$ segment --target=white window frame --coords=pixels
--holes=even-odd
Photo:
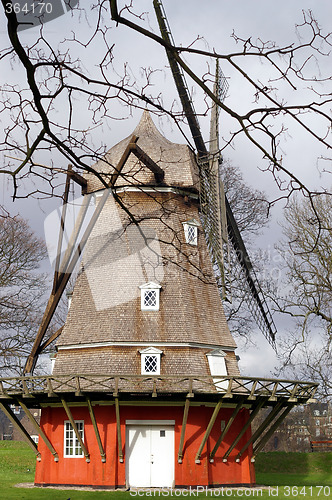
[[[149,347],[145,349],[140,351],[139,351],[141,355],[141,374],[144,375],[160,375],[161,356],[162,352],[162,351],[156,348],[152,347]],[[152,372],[153,371],[146,371],[145,368],[145,362],[147,357],[149,357],[150,356],[155,356],[156,358],[156,370]]]
[[[158,284],[153,282],[149,282],[144,284],[139,286],[139,287],[141,291],[141,310],[146,311],[157,311],[159,310],[160,300],[160,292],[161,286]],[[150,293],[151,292],[155,292],[156,296],[156,303],[153,305],[146,305],[145,301],[146,295]]]
[[[215,349],[206,354],[208,360],[211,376],[228,376],[227,370],[226,361],[226,353],[221,349]],[[218,378],[212,378],[217,390],[228,390],[228,380],[222,381]]]
[[[65,420],[64,423],[64,458],[79,458],[84,457],[84,454],[73,428],[69,420]],[[78,430],[81,434],[82,440],[84,443],[84,420],[75,420]],[[73,454],[68,453],[67,450],[72,447],[73,450]],[[72,446],[70,445],[70,441],[72,441]],[[80,429],[81,424],[82,428]]]
[[[194,219],[190,220],[189,220],[182,223],[183,225],[186,243],[193,246],[197,246],[198,238],[198,231],[199,223]],[[194,237],[190,237],[190,229],[194,231]]]

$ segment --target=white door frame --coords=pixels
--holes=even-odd
[[[126,488],[130,487],[128,479],[129,479],[129,454],[128,450],[129,440],[129,431],[130,427],[139,426],[167,426],[171,426],[174,428],[175,424],[175,420],[157,420],[125,420],[126,428],[126,441],[125,445],[126,449],[125,471],[126,477]],[[173,454],[173,475],[175,475],[175,469],[174,471],[175,463],[174,455],[175,449],[174,447]],[[172,487],[174,487],[175,477],[173,481]]]

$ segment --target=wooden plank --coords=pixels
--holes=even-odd
[[[243,402],[240,402],[236,407],[233,412],[225,427],[217,441],[210,455],[210,462],[212,462],[217,451],[221,443],[225,437],[230,428],[238,413],[243,406]]]
[[[182,463],[184,447],[184,443],[185,433],[188,415],[190,403],[190,399],[187,397],[185,403],[183,417],[181,431],[180,441],[178,455],[178,463]]]
[[[222,404],[222,398],[217,404],[212,415],[208,425],[201,443],[195,457],[195,463],[200,463],[200,459],[201,457],[202,451],[206,443],[211,431],[218,414]]]
[[[76,423],[73,417],[69,407],[66,401],[62,398],[61,397],[61,401],[69,420],[71,424],[77,439],[79,442],[82,450],[84,454],[87,463],[91,462],[90,461],[90,457],[87,449],[78,430]]]
[[[263,422],[254,433],[243,447],[238,454],[235,461],[239,462],[240,458],[244,452],[249,446],[252,443],[261,435],[279,412],[282,408],[283,404],[283,401],[279,401]]]
[[[23,426],[16,416],[12,411],[9,406],[5,405],[4,403],[0,402],[0,407],[3,412],[9,419],[12,423],[15,428],[19,430],[19,431],[32,449],[36,455],[38,461],[41,461],[41,456],[40,452],[39,452],[36,444],[32,439],[29,434]]]
[[[18,399],[18,401],[20,405],[30,421],[33,427],[43,440],[47,447],[50,451],[54,457],[54,461],[57,462],[59,461],[59,457],[56,451],[51,443],[29,410],[22,400]]]
[[[146,167],[154,173],[155,177],[157,183],[161,183],[163,180],[165,175],[164,170],[149,157],[136,143],[132,148],[133,153],[139,160],[143,162]]]
[[[265,398],[258,402],[258,403],[251,413],[249,418],[245,425],[242,427],[240,432],[226,452],[223,457],[223,461],[226,462],[229,455],[245,433],[248,428],[251,424],[251,423],[256,416],[260,409],[262,408],[266,401]]]
[[[88,409],[93,426],[98,445],[101,457],[101,460],[104,464],[106,461],[106,454],[103,447],[100,436],[95,416],[91,402],[90,398],[86,398],[87,403],[88,405]]]
[[[121,433],[120,416],[119,405],[119,401],[117,397],[115,397],[115,408],[116,416],[117,434],[118,448],[119,462],[122,463],[123,463],[124,459],[123,461],[122,442]]]
[[[286,408],[271,427],[255,447],[253,451],[252,461],[254,461],[255,457],[264,446],[270,438],[276,429],[281,423],[292,409],[294,405],[290,405],[290,406]]]
[[[49,339],[42,344],[40,345],[39,352],[40,353],[45,349],[55,340],[60,336],[63,330],[64,326],[64,325],[61,327],[49,337]]]

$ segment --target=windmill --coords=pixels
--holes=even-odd
[[[228,294],[225,267],[228,241],[233,247],[265,329],[271,328],[266,307],[252,273],[252,267],[223,190],[219,174],[220,163],[217,128],[218,108],[213,110],[209,153],[206,148],[180,71],[173,65],[187,116],[193,130],[198,156],[185,144],[175,144],[161,134],[148,111],[144,111],[134,131],[108,150],[84,177],[68,167],[53,288],[32,349],[25,368],[26,376],[0,380],[0,407],[27,440],[37,457],[35,484],[43,486],[58,484],[71,485],[100,486],[104,488],[213,486],[256,483],[253,461],[282,421],[296,404],[304,404],[313,397],[318,385],[310,382],[245,377],[240,374],[235,342],[229,329],[219,292]],[[85,195],[67,249],[60,257],[70,181],[78,183]],[[70,307],[63,327],[47,337],[48,327],[61,296],[81,255],[82,264],[74,285]],[[55,364],[51,375],[32,375],[39,355],[57,339]],[[37,447],[11,409],[11,404],[20,405],[41,438]],[[261,409],[270,407],[270,411],[251,434],[251,425]],[[83,222],[93,196],[95,201],[93,214],[85,228]],[[37,423],[29,408],[41,408],[41,422]],[[222,87],[216,78],[215,93]]]
[[[230,205],[224,192],[219,166],[222,161],[219,151],[218,127],[219,107],[213,102],[210,135],[210,146],[209,151],[202,136],[199,124],[182,69],[174,57],[174,52],[166,47],[166,52],[178,93],[197,151],[198,162],[200,169],[200,195],[202,219],[213,265],[218,269],[217,275],[220,291],[223,298],[230,297],[229,283],[231,279],[227,279],[227,273],[224,247],[227,255],[227,237],[236,256],[235,262],[240,271],[246,292],[246,300],[259,328],[271,345],[275,348],[275,342],[276,328],[256,275],[245,245],[240,233]],[[163,5],[161,0],[154,0],[153,3],[162,37],[169,47],[176,47],[174,42]],[[221,101],[225,98],[228,88],[228,83],[217,62],[214,93]]]

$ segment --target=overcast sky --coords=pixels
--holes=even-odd
[[[323,30],[327,31],[331,28],[332,2],[328,0],[311,1],[305,0],[281,0],[277,2],[265,0],[238,1],[218,0],[165,0],[164,5],[176,44],[185,46],[193,42],[197,36],[204,37],[193,46],[207,50],[215,50],[220,53],[236,52],[241,49],[231,36],[233,31],[243,39],[275,40],[280,46],[297,41],[294,25],[303,21],[302,9],[312,9]],[[160,70],[151,77],[155,93],[161,92],[166,105],[170,106],[173,101],[178,99],[163,49],[124,26],[116,26],[110,20],[108,37],[109,45],[115,44],[113,70],[121,74],[124,64],[128,63],[133,79],[143,79],[141,67],[149,67]],[[329,177],[319,175],[316,157],[326,152],[313,141],[305,137],[302,131],[295,127],[289,129],[288,135],[283,141],[283,156],[288,166],[312,188],[329,187]],[[261,154],[243,140],[239,140],[232,148],[228,148],[223,154],[235,164],[240,167],[246,179],[253,186],[265,190],[272,199],[278,195],[271,174],[261,171],[264,167]],[[126,120],[112,121],[97,130],[92,138],[96,145],[105,144],[110,147],[133,131],[141,115],[139,109],[130,116],[124,107],[114,100],[108,114]],[[19,212],[29,219],[34,230],[41,234],[45,216],[57,205],[56,201],[37,202],[32,200],[24,200],[13,204],[8,201],[8,184],[1,178],[0,203],[6,202],[13,213]],[[82,12],[80,22],[76,14],[69,13],[45,25],[45,34],[52,44],[57,44],[65,37],[70,38],[73,30],[82,40],[88,40],[91,31]],[[227,64],[223,64],[222,69],[229,82],[229,90],[224,104],[241,112],[251,109],[253,95]],[[147,12],[140,24],[158,33],[157,26],[151,0],[134,0],[133,4],[136,13]],[[257,359],[263,359],[257,350],[246,354],[243,361],[244,368],[250,372],[254,365],[257,375],[267,375],[272,362],[270,356],[265,355],[257,372]],[[1,73],[2,82],[26,86],[24,74],[17,65],[2,61]],[[183,138],[177,129],[167,120],[160,118],[154,120],[165,135],[174,142],[183,142]],[[97,70],[93,67],[98,51],[98,42],[89,49],[80,49],[78,54],[92,75]],[[282,205],[278,205],[274,212],[273,227],[259,243],[271,248],[278,233],[277,219],[281,217]],[[213,62],[208,58],[184,56],[186,61],[202,76]],[[266,66],[249,59],[245,67],[263,80],[269,77]],[[227,138],[234,125],[228,117],[221,113],[220,120],[220,138]],[[38,34],[38,27],[20,33],[22,42],[31,46]],[[205,112],[206,106],[199,91],[194,90],[193,97],[196,109],[200,113]],[[8,45],[3,14],[0,19],[0,44],[3,49]],[[199,118],[204,138],[208,140],[209,116]],[[83,109],[77,113],[77,121],[88,126],[88,115],[84,114]],[[87,17],[90,26],[94,26],[95,16],[93,11],[87,10]],[[262,351],[271,354],[270,346],[263,339],[260,344]],[[331,68],[331,57],[321,67],[322,74]],[[90,0],[80,0],[80,7],[90,6]],[[285,87],[285,98],[294,99]],[[192,89],[192,82],[187,78],[188,87]],[[126,3],[119,0],[119,9]],[[326,91],[331,92],[331,88],[326,85]],[[301,92],[296,98],[301,102]],[[307,93],[303,85],[303,97]]]

